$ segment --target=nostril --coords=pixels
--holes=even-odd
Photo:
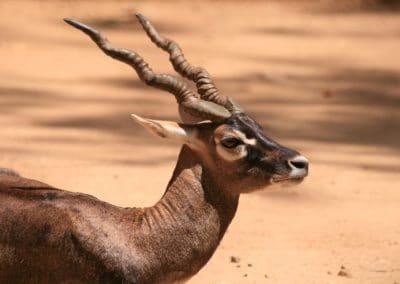
[[[309,162],[308,161],[305,157],[301,156],[298,156],[288,161],[289,164],[292,168],[297,169],[303,169],[307,170]]]
[[[307,163],[303,161],[291,161],[290,164],[296,168],[301,169],[305,169],[307,167]]]

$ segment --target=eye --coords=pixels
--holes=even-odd
[[[242,141],[237,138],[233,137],[228,137],[223,139],[222,138],[221,143],[222,145],[227,148],[234,148],[243,143],[242,142]]]

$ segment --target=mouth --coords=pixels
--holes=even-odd
[[[304,179],[304,177],[284,177],[276,176],[271,178],[271,183],[274,184],[288,184],[295,185],[301,183]]]

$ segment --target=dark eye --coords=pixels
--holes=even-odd
[[[233,148],[243,143],[242,142],[242,141],[234,137],[227,137],[229,138],[225,138],[221,140],[221,143],[224,147],[229,148]]]

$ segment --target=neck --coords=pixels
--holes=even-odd
[[[188,146],[183,146],[179,155],[178,161],[171,179],[164,195],[156,206],[176,201],[177,209],[175,213],[187,215],[204,223],[213,215],[218,223],[219,236],[218,240],[220,241],[236,212],[239,196],[230,194],[228,190],[218,183],[211,172],[203,166],[201,161],[193,151]],[[203,212],[196,209],[207,208],[211,210],[210,212]]]
[[[156,268],[164,273],[159,279],[168,279],[172,281],[192,276],[205,265],[216,249],[235,214],[238,203],[238,196],[230,195],[226,189],[217,185],[212,175],[202,164],[195,153],[186,146],[182,147],[175,170],[166,191],[162,198],[155,206],[145,209],[143,216],[149,242],[153,251],[157,251],[157,261],[151,263],[152,269]]]

